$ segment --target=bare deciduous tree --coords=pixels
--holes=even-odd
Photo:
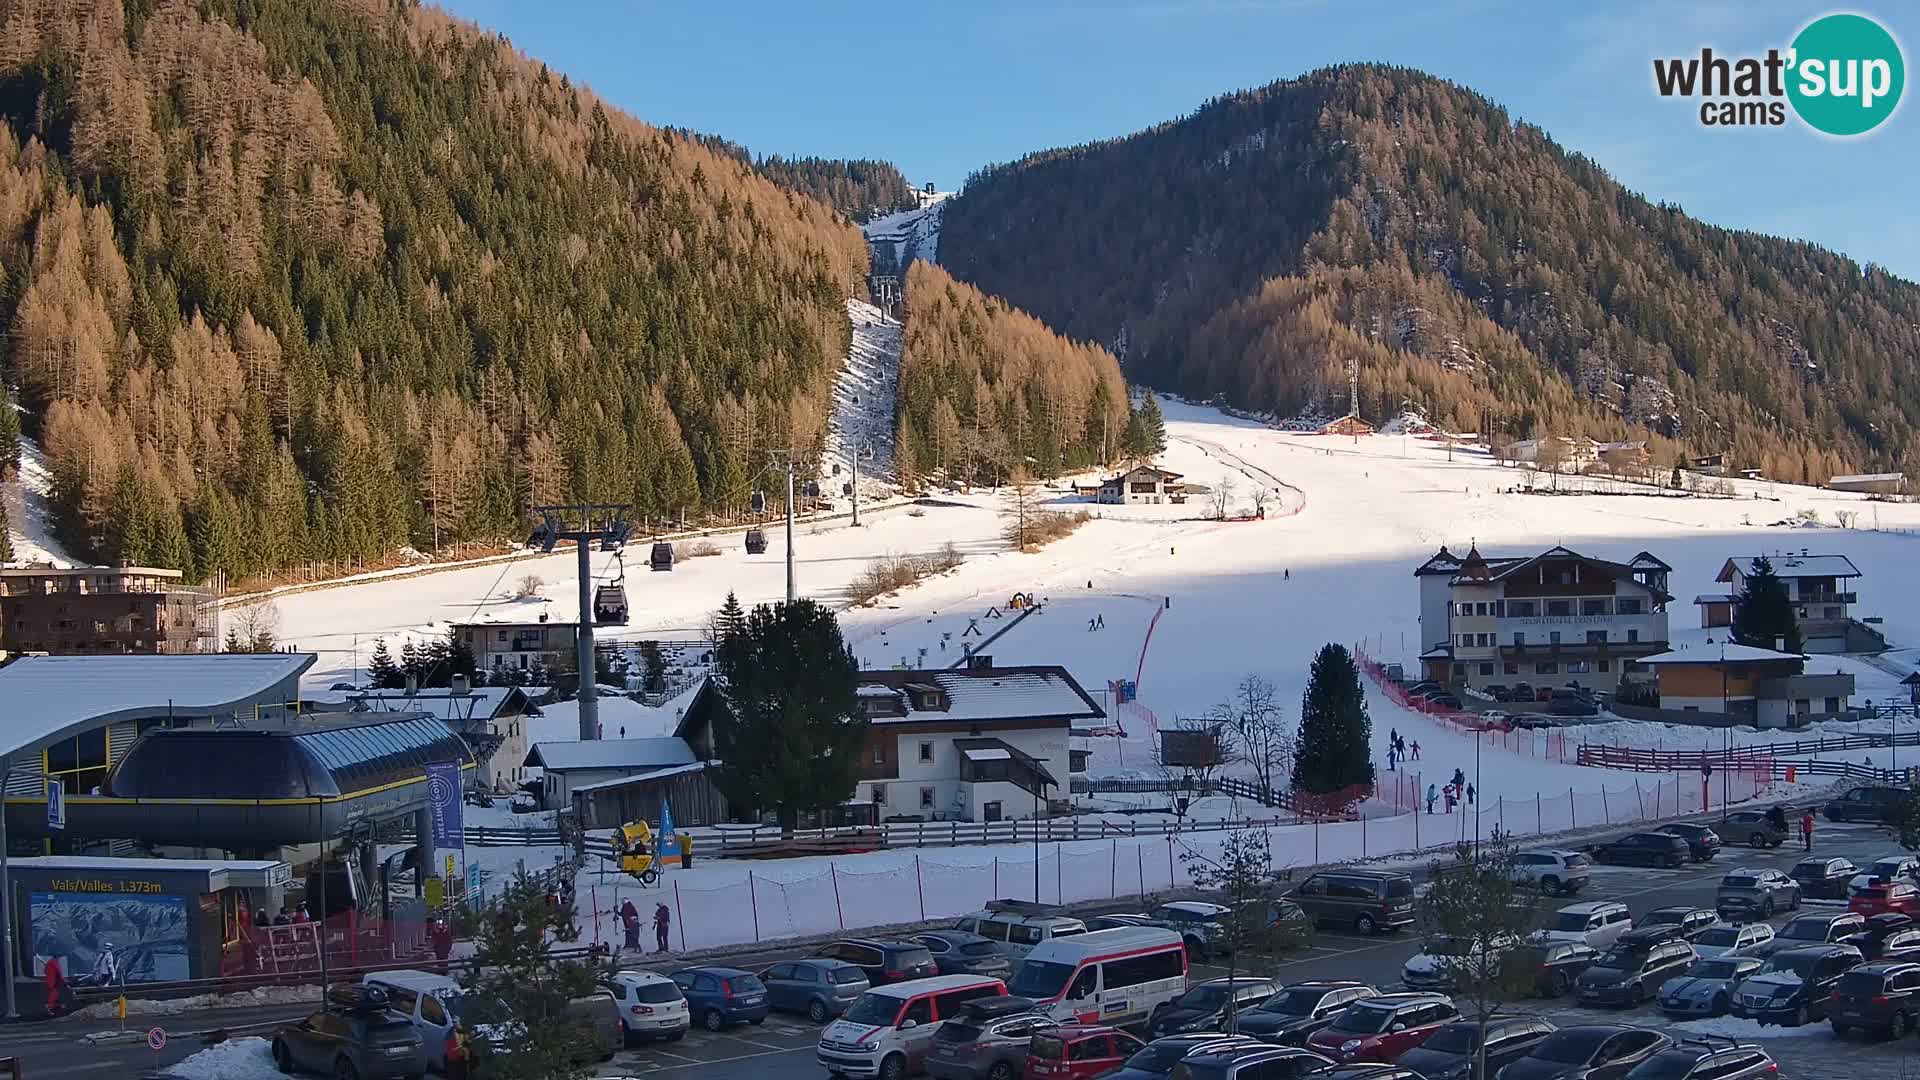
[[[538,597],[546,584],[543,578],[538,575],[529,573],[521,577],[516,584],[515,594],[517,598],[526,599]]]
[[[226,636],[227,651],[260,653],[271,652],[277,647],[280,616],[277,606],[271,600],[240,607],[232,614]]]
[[[1231,477],[1223,477],[1213,490],[1211,496],[1213,515],[1216,520],[1225,520],[1231,507],[1234,490],[1234,484]]]
[[[1266,508],[1275,493],[1271,489],[1255,485],[1250,495],[1255,515],[1259,517],[1264,517]]]
[[[1249,674],[1238,683],[1231,697],[1215,706],[1210,716],[1229,730],[1237,759],[1250,765],[1260,789],[1273,792],[1284,787],[1291,773],[1294,754],[1294,731],[1287,725],[1273,683],[1256,674]]]

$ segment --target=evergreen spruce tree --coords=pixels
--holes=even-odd
[[[396,689],[404,686],[404,675],[394,660],[383,638],[376,641],[367,670],[367,680],[370,687],[377,689]]]
[[[7,386],[0,382],[0,479],[4,479],[18,470],[18,442],[20,434],[20,423],[11,392]]]
[[[245,653],[250,651],[250,643],[242,638],[237,627],[229,626],[225,634],[221,651],[228,653]]]
[[[1145,452],[1144,456],[1156,456],[1165,452],[1167,445],[1167,439],[1164,417],[1154,394],[1148,390],[1140,411],[1140,421],[1142,429],[1142,446]]]
[[[1150,459],[1152,455],[1149,438],[1144,423],[1141,411],[1130,406],[1125,428],[1121,441],[1122,456],[1128,460],[1139,461]]]
[[[474,963],[462,980],[471,1014],[463,1008],[461,1022],[480,1029],[492,1024],[511,1028],[516,1036],[497,1047],[484,1038],[471,1041],[474,1074],[505,1080],[567,1080],[588,1075],[577,1048],[594,1040],[594,1034],[570,1011],[569,1002],[592,992],[600,979],[611,973],[590,961],[554,958],[554,946],[566,947],[578,942],[581,935],[573,906],[550,903],[548,883],[524,872],[515,875],[482,910],[461,906],[456,917],[459,931],[474,942]]]
[[[1776,574],[1768,558],[1760,556],[1753,560],[1752,573],[1745,578],[1731,630],[1737,643],[1760,648],[1776,649],[1784,639],[1784,652],[1802,653],[1803,642],[1785,584]]]
[[[1357,666],[1346,647],[1330,642],[1315,656],[1303,699],[1293,774],[1293,787],[1313,793],[1327,793],[1373,782],[1374,771],[1371,759],[1371,724]]]
[[[3,500],[0,500],[0,565],[13,561],[14,555],[10,525],[7,508]]]
[[[403,644],[400,659],[400,668],[403,678],[402,683],[403,687],[408,679],[413,680],[416,688],[419,684],[419,680],[426,672],[427,663],[419,650],[410,639]]]
[[[716,643],[722,642],[745,626],[746,616],[734,592],[730,590],[722,606],[716,614],[712,624],[715,636]]]
[[[792,602],[757,606],[738,629],[726,635],[718,647],[716,672],[725,710],[715,721],[716,784],[734,807],[773,810],[784,831],[794,829],[800,812],[843,803],[853,795],[868,723],[857,714],[856,665],[832,611],[807,598]]]

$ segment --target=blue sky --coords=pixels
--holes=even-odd
[[[1187,113],[1211,96],[1346,61],[1381,61],[1416,67],[1476,89],[1604,166],[1627,186],[1717,224],[1808,239],[1920,281],[1920,216],[1911,193],[1920,170],[1920,106],[1910,100],[1872,135],[1848,140],[1826,139],[1791,121],[1786,128],[1705,129],[1693,103],[1656,97],[1650,72],[1652,57],[1696,55],[1704,44],[1721,54],[1748,55],[1787,45],[1798,28],[1834,6],[1754,0],[1577,4],[1563,0],[928,0],[880,5],[821,0],[641,3],[634,0],[443,0],[456,14],[505,33],[516,45],[645,120],[719,134],[761,153],[890,159],[914,182],[956,188],[972,169],[1039,149],[1120,135]],[[1920,6],[1877,0],[1851,9],[1877,18],[1901,40],[1909,68],[1920,58]]]

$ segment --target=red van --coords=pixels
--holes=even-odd
[[[1034,1035],[1031,1039],[1024,1077],[1041,1080],[1093,1080],[1119,1070],[1128,1058],[1145,1045],[1137,1038],[1112,1027],[1085,1025],[1065,1025]]]

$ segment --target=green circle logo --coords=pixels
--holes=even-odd
[[[1872,19],[1854,14],[1833,14],[1819,18],[1803,28],[1793,41],[1788,97],[1796,113],[1812,128],[1834,136],[1854,136],[1873,130],[1895,112],[1904,87],[1904,60],[1898,44],[1888,31]]]

